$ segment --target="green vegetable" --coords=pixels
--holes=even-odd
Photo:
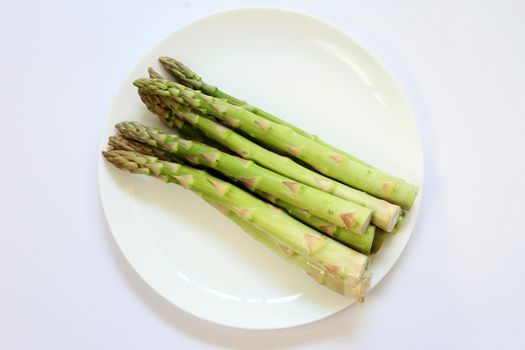
[[[356,190],[313,171],[295,162],[291,158],[286,158],[262,147],[252,141],[217,122],[203,116],[199,113],[184,106],[171,99],[160,96],[149,95],[142,98],[148,109],[158,115],[160,119],[169,126],[176,128],[182,122],[172,122],[182,120],[192,125],[204,134],[206,138],[210,139],[242,157],[253,161],[280,174],[312,187],[319,189],[373,210],[371,222],[375,225],[389,231],[395,226],[401,210],[399,206],[391,204],[383,200],[374,197],[364,192]]]
[[[253,113],[270,121],[289,127],[298,133],[323,146],[329,148],[333,151],[355,161],[365,165],[371,166],[357,158],[323,141],[316,136],[309,133],[289,123],[266,111],[251,105],[245,101],[236,98],[224,92],[217,87],[204,82],[201,77],[179,61],[175,59],[167,57],[162,57],[158,59],[164,67],[173,77],[177,82],[193,89],[201,91],[207,95],[223,99],[232,104],[243,108]],[[166,79],[158,74],[150,77],[154,79]]]
[[[317,189],[297,182],[260,166],[253,162],[226,153],[204,144],[180,138],[178,135],[167,135],[156,129],[147,127],[137,122],[125,122],[115,125],[119,132],[125,137],[157,147],[183,158],[194,164],[199,164],[216,170],[231,178],[241,181],[246,187],[253,191],[258,190],[263,191],[305,210],[336,225],[344,227],[351,231],[362,235],[368,226],[371,216],[371,210]]]
[[[246,134],[262,142],[270,145],[305,162],[320,172],[328,176],[375,196],[399,205],[404,208],[410,208],[418,192],[418,187],[379,170],[358,162],[317,143],[286,126],[269,121],[244,109],[229,103],[221,99],[209,96],[171,81],[152,79],[139,79],[134,82],[141,92],[172,98],[177,102],[184,104],[221,120],[228,125],[241,130]]]
[[[142,155],[136,152],[119,150],[111,150],[103,152],[104,157],[111,163],[121,169],[132,173],[148,175],[158,177],[169,183],[176,183],[197,193],[208,199],[213,201],[236,213],[241,218],[266,233],[318,267],[322,268],[341,280],[348,286],[349,294],[353,296],[358,300],[362,300],[369,283],[369,278],[366,269],[368,257],[322,235],[316,231],[294,219],[283,211],[226,182],[214,177],[203,171],[198,170],[176,163],[161,161],[154,157]]]
[[[374,235],[376,230],[375,226],[370,225],[363,236],[351,232],[343,228],[312,215],[308,212],[262,192],[256,193],[268,200],[277,206],[284,209],[291,215],[302,222],[333,238],[351,248],[364,254],[369,254],[374,240]],[[111,136],[109,143],[110,148],[116,150],[123,150],[134,151],[146,155],[159,157],[159,160],[178,161],[173,154],[151,146],[138,142],[130,140],[120,136]]]

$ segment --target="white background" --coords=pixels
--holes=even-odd
[[[171,1],[45,2],[11,1],[0,6],[0,100],[1,104],[0,241],[0,349],[282,349],[362,349],[525,348],[525,227],[521,221],[525,207],[525,28],[523,3],[519,1]],[[420,220],[403,256],[385,280],[371,292],[365,305],[349,308],[327,319],[306,326],[276,331],[248,331],[216,326],[186,314],[160,298],[131,269],[118,250],[105,223],[98,195],[96,171],[99,137],[111,101],[128,72],[151,47],[182,24],[216,11],[248,5],[266,5],[296,9],[340,26],[371,50],[397,79],[405,91],[418,119],[425,153],[425,195]]]

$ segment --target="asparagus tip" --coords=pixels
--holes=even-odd
[[[133,81],[133,85],[138,88],[141,88],[144,84],[144,78],[140,78]]]

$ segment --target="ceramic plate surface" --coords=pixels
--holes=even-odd
[[[423,183],[423,160],[418,131],[413,114],[397,84],[385,69],[369,52],[340,30],[315,18],[284,10],[268,9],[241,9],[211,15],[180,28],[147,53],[125,81],[116,98],[107,120],[101,143],[103,149],[115,123],[126,120],[135,120],[154,126],[162,126],[143,106],[132,83],[134,79],[148,75],[146,70],[149,65],[159,69],[158,56],[171,56],[182,61],[211,83],[228,92],[287,120],[372,164],[417,184]],[[107,220],[117,243],[133,268],[157,292],[176,306],[196,316],[222,325],[254,329],[276,329],[309,323],[333,314],[351,305],[352,301],[322,287],[251,238],[235,225],[193,193],[175,185],[169,185],[152,178],[124,173],[107,164],[101,157],[99,168],[100,193]],[[420,194],[401,231],[387,243],[372,265],[373,285],[377,284],[391,268],[403,250],[413,230],[420,207]]]

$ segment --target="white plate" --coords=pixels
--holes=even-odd
[[[241,9],[215,14],[198,20],[176,31],[147,53],[123,84],[111,109],[101,141],[101,149],[113,131],[113,124],[125,120],[136,120],[152,125],[161,126],[159,122],[143,107],[132,84],[133,79],[145,76],[148,65],[158,68],[158,56],[171,56],[181,60],[212,84],[286,119],[375,165],[418,184],[423,181],[423,159],[418,132],[413,115],[401,91],[390,75],[370,53],[343,32],[317,19],[285,10],[269,9]],[[352,301],[325,289],[266,249],[194,194],[175,185],[167,185],[153,178],[126,174],[105,163],[101,157],[99,168],[100,192],[105,213],[115,239],[127,259],[141,277],[157,292],[178,307],[198,317],[227,326],[254,329],[276,329],[305,324],[328,316],[351,305]],[[392,267],[404,248],[414,227],[420,204],[419,198],[399,233],[389,241],[371,266],[373,285],[377,284]]]

